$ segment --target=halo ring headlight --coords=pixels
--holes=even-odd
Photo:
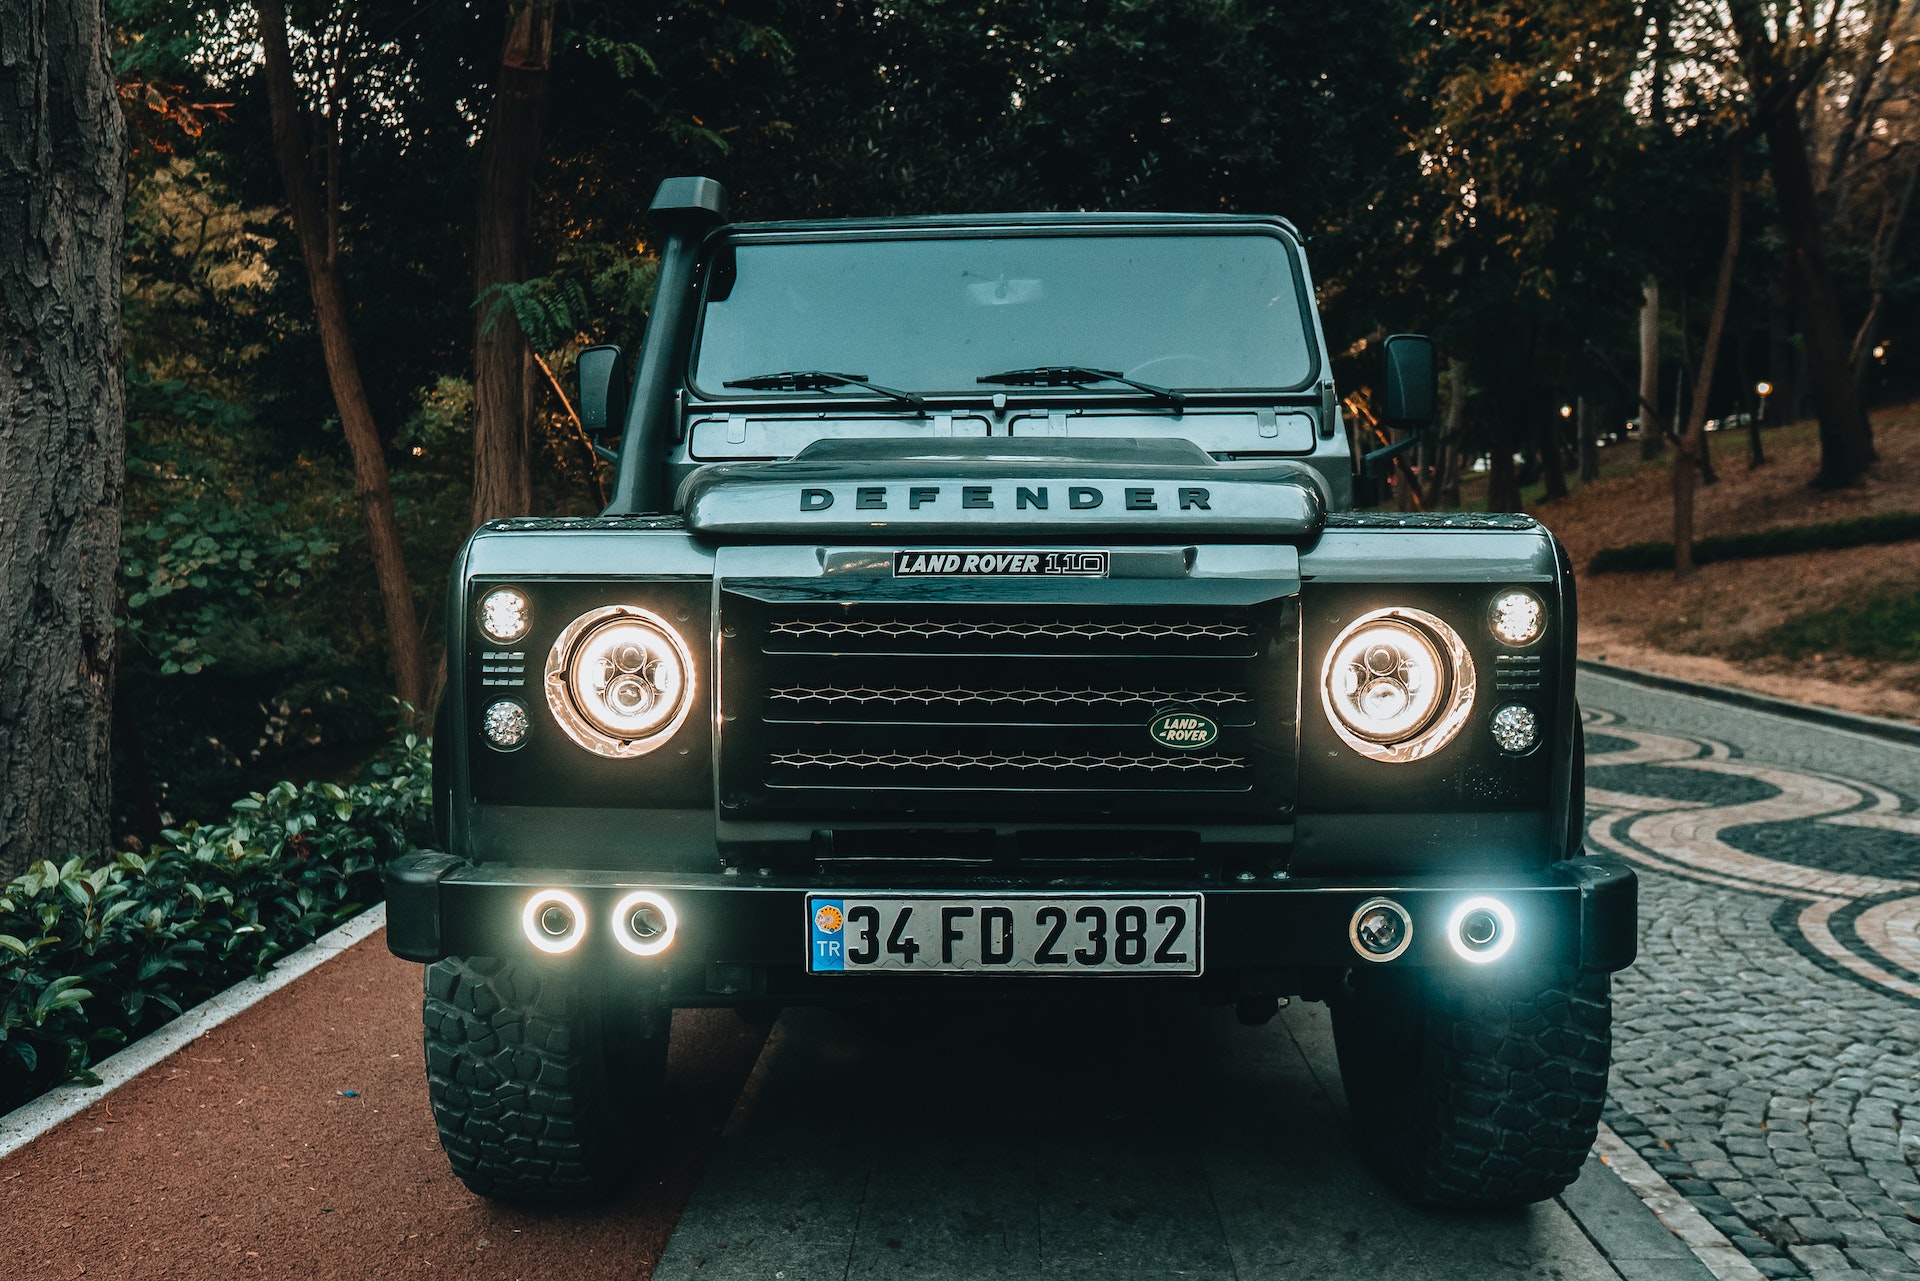
[[[690,651],[681,635],[659,615],[638,606],[614,605],[583,613],[564,629],[550,650],[544,671],[547,705],[563,731],[578,745],[599,756],[620,759],[643,756],[667,742],[684,723],[694,703],[696,674]]]
[[[650,957],[664,952],[673,944],[677,931],[677,913],[669,901],[661,895],[651,891],[641,890],[631,892],[621,898],[614,907],[611,918],[615,937],[624,950],[637,956]],[[650,937],[643,938],[630,923],[637,910],[644,907],[653,909],[660,923],[658,930]]]
[[[572,951],[584,937],[587,917],[583,904],[574,894],[561,889],[545,889],[529,897],[522,911],[523,934],[536,949],[551,954],[560,954]]]
[[[1498,898],[1481,896],[1466,899],[1456,906],[1449,920],[1447,934],[1456,954],[1468,962],[1482,964],[1498,961],[1510,951],[1516,938],[1516,920],[1510,908]],[[1473,925],[1483,929],[1490,923],[1493,931],[1484,938],[1474,936]]]
[[[1438,616],[1413,608],[1395,607],[1371,611],[1350,622],[1328,647],[1321,674],[1322,705],[1330,723],[1344,743],[1369,759],[1393,763],[1414,762],[1436,753],[1458,734],[1473,707],[1477,678],[1472,658],[1458,633]]]

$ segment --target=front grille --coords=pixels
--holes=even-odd
[[[1164,823],[1267,822],[1291,808],[1298,622],[1292,596],[1250,603],[1143,604],[1138,601],[1102,604],[1086,585],[1072,602],[941,600],[939,587],[923,587],[926,600],[831,599],[809,583],[727,584],[721,593],[720,801],[730,817],[1001,822],[1020,815]],[[1220,727],[1217,740],[1189,752],[1163,746],[1147,730],[1151,720],[1171,709],[1199,712]]]

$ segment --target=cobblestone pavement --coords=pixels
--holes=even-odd
[[[1638,964],[1616,978],[1616,1041],[1608,1122],[1770,1277],[1920,1278],[1920,806],[1920,750],[1583,676],[1581,693],[1588,720],[1589,844],[1634,860],[1642,872],[1642,943]]]

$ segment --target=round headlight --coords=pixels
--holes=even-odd
[[[1350,623],[1330,646],[1322,673],[1322,700],[1330,722],[1343,741],[1370,758],[1392,762],[1416,761],[1438,750],[1458,733],[1471,708],[1476,688],[1473,662],[1458,634],[1442,620],[1421,610],[1395,608],[1374,611]]]
[[[524,636],[528,629],[530,613],[528,600],[522,592],[511,587],[496,589],[486,594],[480,603],[479,620],[481,629],[488,638],[499,643],[509,643]]]
[[[621,758],[644,755],[668,740],[686,719],[692,704],[694,672],[691,656],[682,637],[658,615],[637,607],[620,605],[601,608],[575,619],[561,634],[550,651],[545,672],[546,699],[556,720],[575,743],[601,756]]]
[[[1539,638],[1544,628],[1544,605],[1533,592],[1522,589],[1515,589],[1496,596],[1490,608],[1490,626],[1496,638],[1507,645],[1518,647],[1528,645]]]

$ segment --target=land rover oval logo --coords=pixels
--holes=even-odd
[[[1208,717],[1189,710],[1177,710],[1163,713],[1155,717],[1149,724],[1149,732],[1154,741],[1165,747],[1181,750],[1199,750],[1213,745],[1219,737],[1219,726]]]

